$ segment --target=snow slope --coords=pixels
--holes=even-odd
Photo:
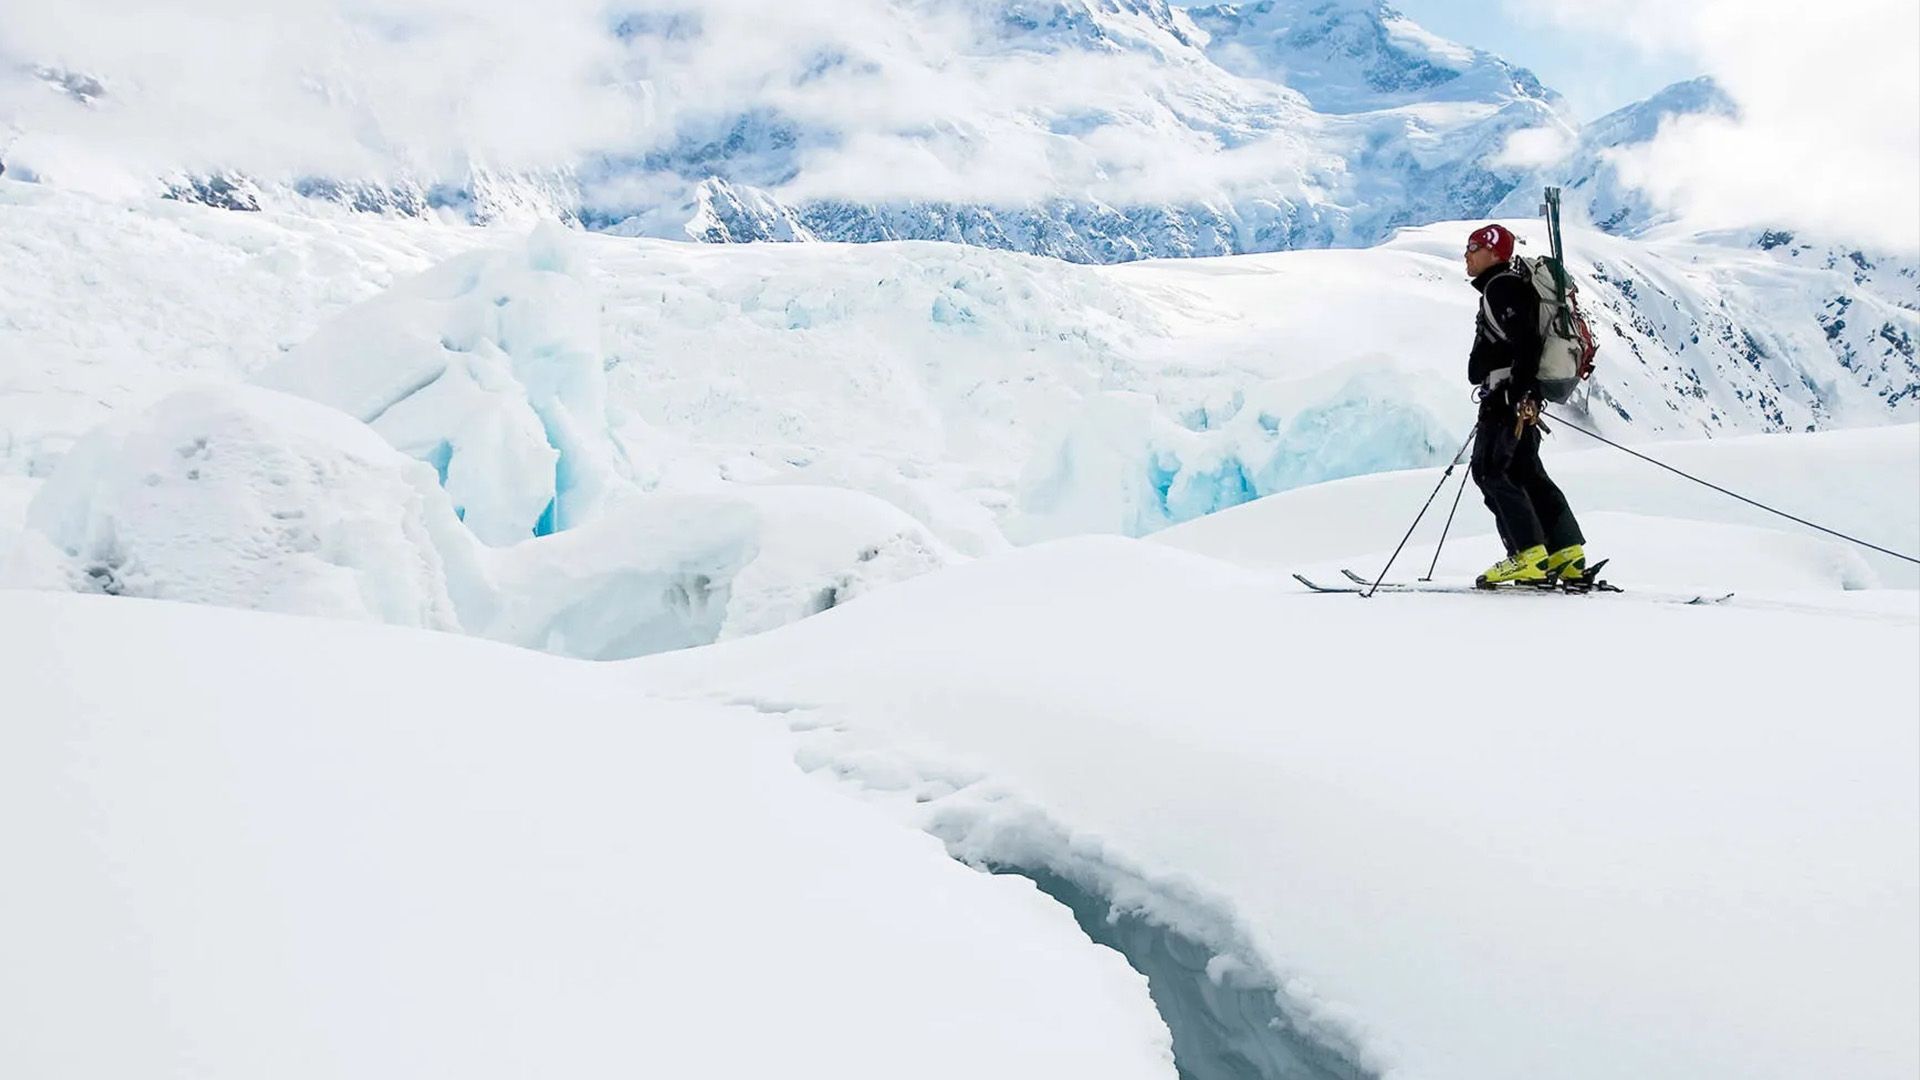
[[[1920,778],[1916,777],[1920,612],[1911,593],[1838,595],[1789,606],[1758,598],[1704,609],[1627,596],[1316,596],[1276,576],[1139,541],[1089,538],[1048,544],[911,581],[849,608],[737,643],[636,661],[634,686],[784,717],[807,738],[801,761],[840,777],[944,838],[957,857],[1035,877],[1150,972],[1182,1065],[1194,1076],[1378,1076],[1426,1080],[1909,1077],[1920,1064]],[[1522,675],[1489,674],[1516,659]]]
[[[0,892],[0,1074],[39,1078],[162,1075],[257,1077],[620,1075],[832,1078],[1173,1077],[1166,1032],[1135,973],[1023,880],[977,874],[948,859],[937,844],[802,776],[777,723],[715,721],[711,711],[638,698],[618,671],[445,636],[125,600],[0,591],[0,662],[9,701],[0,743],[0,853],[10,884]]]
[[[477,1075],[563,1068],[705,1071],[718,1044],[743,1071],[789,1075],[1166,1075],[1166,1038],[1129,977],[1013,876],[1030,879],[1145,975],[1185,1075],[1200,1077],[1901,1077],[1919,1065],[1920,796],[1913,771],[1920,613],[1912,592],[1792,593],[1807,552],[1752,530],[1754,590],[1719,608],[1662,603],[1662,595],[1314,597],[1278,574],[1112,537],[1050,543],[923,577],[778,631],[621,665],[584,665],[438,636],[112,599],[0,591],[0,657],[18,713],[0,762],[0,854],[31,887],[0,898],[0,1001],[18,1018],[0,1044],[7,1072],[74,1076],[190,1060],[198,1075],[336,1075],[392,1066]],[[1314,496],[1331,532],[1405,474],[1329,484],[1211,519],[1282,551],[1295,541],[1276,509]],[[1874,467],[1906,453],[1913,430],[1715,443],[1764,470],[1778,445]],[[1518,694],[1486,684],[1487,653],[1568,641],[1579,677]],[[772,1009],[743,1043],[736,1010],[711,1008],[746,979]],[[884,819],[930,830],[953,856],[998,874],[972,877]],[[869,808],[798,780],[798,764],[868,797]],[[116,1040],[85,1038],[104,1016]]]

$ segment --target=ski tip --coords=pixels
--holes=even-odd
[[[1315,581],[1298,572],[1292,572],[1290,576],[1313,593],[1324,594],[1338,593],[1359,595],[1364,599],[1374,590],[1357,585],[1331,585]]]
[[[1313,580],[1299,572],[1292,572],[1290,576],[1309,591],[1315,593],[1346,592],[1354,590],[1346,588],[1327,585]]]

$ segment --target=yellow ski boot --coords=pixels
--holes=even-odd
[[[1549,580],[1546,569],[1549,556],[1544,546],[1536,545],[1496,563],[1476,579],[1476,585],[1483,587],[1510,585],[1541,584]]]
[[[1583,546],[1575,544],[1554,551],[1547,558],[1546,573],[1560,581],[1570,583],[1580,583],[1585,581],[1587,564]]]

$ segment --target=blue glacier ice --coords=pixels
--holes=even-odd
[[[1258,385],[1243,395],[1244,404],[1228,415],[1205,414],[1206,426],[1198,430],[1167,413],[1158,401],[1142,393],[1112,392],[1092,397],[1055,439],[1036,454],[1021,478],[1016,513],[1008,525],[1009,536],[1025,542],[1091,532],[1141,536],[1275,493],[1349,476],[1442,464],[1458,449],[1462,435],[1443,421],[1445,387],[1395,371],[1357,371],[1339,368],[1320,376]]]

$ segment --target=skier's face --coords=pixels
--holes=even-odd
[[[1465,259],[1467,272],[1470,277],[1476,277],[1499,261],[1497,254],[1489,247],[1469,244],[1465,254]]]

